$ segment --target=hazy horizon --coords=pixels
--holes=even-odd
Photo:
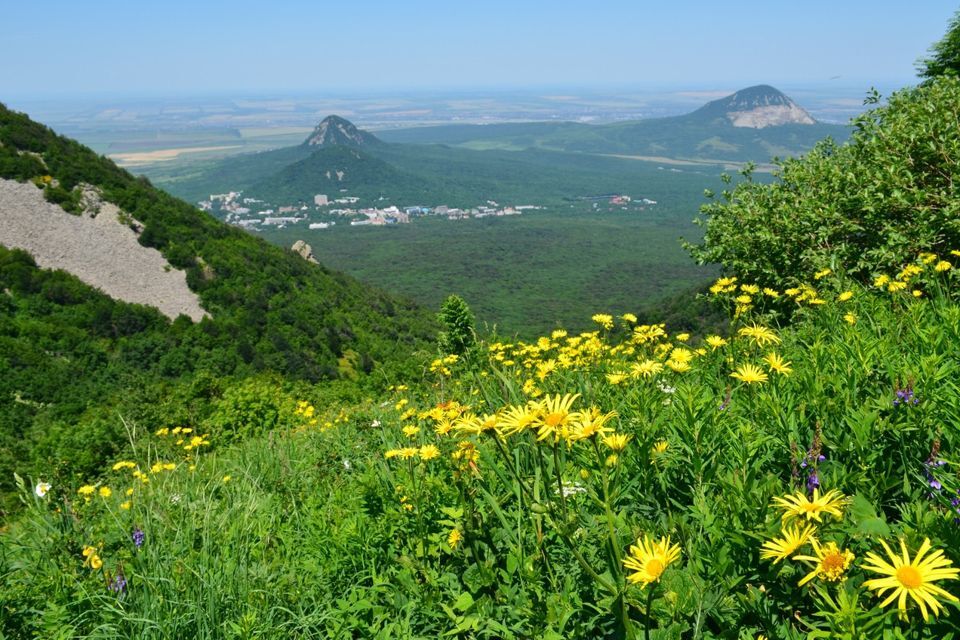
[[[111,0],[90,5],[55,0],[46,4],[42,19],[26,4],[8,6],[0,30],[0,59],[19,62],[0,66],[1,99],[188,96],[221,94],[370,93],[576,89],[711,87],[739,88],[762,82],[784,87],[832,83],[903,86],[915,79],[914,64],[942,34],[958,6],[943,0],[915,4],[903,2],[807,2],[803,8],[733,1],[721,6],[701,0],[656,7],[618,1],[589,6],[565,2],[511,4],[498,1],[455,7],[433,0],[404,4],[367,0],[347,6],[290,0],[273,4],[210,2],[199,6],[177,0],[131,12],[127,4]]]

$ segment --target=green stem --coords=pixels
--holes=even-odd
[[[646,605],[646,617],[644,627],[644,640],[649,640],[650,634],[650,626],[651,622],[650,611],[654,592],[656,587],[655,586],[651,586],[648,591]]]

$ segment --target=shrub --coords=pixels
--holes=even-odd
[[[960,181],[960,79],[945,76],[920,87],[903,90],[892,95],[887,105],[874,108],[853,121],[856,129],[849,143],[839,147],[827,139],[804,157],[781,162],[777,181],[770,185],[747,180],[702,208],[705,236],[701,245],[687,245],[693,256],[702,263],[718,263],[743,278],[764,282],[776,287],[785,287],[834,262],[847,266],[853,276],[864,282],[877,271],[889,270],[912,259],[921,250],[940,252],[960,246],[960,205],[956,186]],[[879,101],[875,94],[868,101]]]

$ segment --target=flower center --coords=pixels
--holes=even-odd
[[[655,558],[648,561],[645,568],[647,573],[654,578],[659,578],[664,571],[665,567],[662,561]]]
[[[820,505],[814,502],[808,502],[802,505],[803,512],[811,513],[815,513],[820,511]]]
[[[919,571],[913,565],[904,565],[897,570],[896,575],[897,580],[905,587],[908,589],[914,589],[920,587],[923,583],[923,579]]]
[[[841,576],[845,569],[846,559],[840,552],[830,552],[823,557],[821,567],[822,572],[830,578],[835,579]]]
[[[550,427],[557,427],[563,420],[566,414],[560,413],[549,413],[544,420],[545,424]]]

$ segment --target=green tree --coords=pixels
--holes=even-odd
[[[442,328],[438,338],[438,345],[443,353],[461,355],[467,352],[475,343],[474,317],[467,304],[462,298],[456,295],[451,295],[443,302],[438,318]]]
[[[885,105],[868,111],[853,121],[856,129],[848,144],[839,146],[827,140],[804,157],[783,162],[776,181],[770,185],[746,180],[702,208],[706,230],[702,245],[687,247],[701,263],[717,263],[744,279],[779,288],[793,285],[820,269],[837,264],[865,282],[879,272],[892,270],[916,257],[918,251],[946,252],[960,247],[960,207],[954,186],[960,182],[960,78],[944,75],[918,87],[895,92]]]
[[[930,56],[917,62],[918,75],[923,78],[930,79],[946,75],[960,76],[960,12],[957,12],[949,22],[947,32],[941,40],[932,45],[929,51]]]

